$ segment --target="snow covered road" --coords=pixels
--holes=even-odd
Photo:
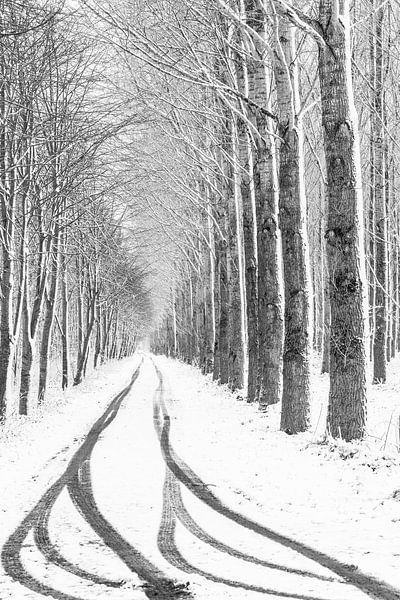
[[[369,597],[393,600],[400,598],[399,592],[353,566],[274,528],[275,523],[268,512],[260,522],[244,507],[231,506],[229,490],[221,489],[221,482],[206,479],[210,461],[220,463],[215,471],[232,469],[229,455],[211,447],[214,439],[208,437],[204,427],[213,416],[208,407],[202,424],[202,410],[195,411],[192,398],[188,398],[185,408],[168,386],[168,370],[162,361],[157,361],[157,369],[147,357],[135,371],[131,381],[112,401],[90,430],[64,470],[5,541],[2,556],[4,573],[0,573],[0,598],[35,599],[47,596],[62,600],[91,600],[97,598],[116,600],[183,597],[188,594],[200,600],[275,598],[299,600],[361,600]],[[189,458],[194,447],[208,455],[208,465],[198,458],[195,468]],[[187,415],[191,408],[193,412],[189,428]],[[214,420],[221,416],[215,410]]]

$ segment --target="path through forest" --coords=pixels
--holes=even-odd
[[[221,413],[216,401],[214,414],[210,407],[199,405],[199,395],[194,386],[185,387],[184,371],[180,382],[166,361],[146,358],[132,365],[132,379],[114,398],[92,427],[64,469],[3,543],[0,598],[34,599],[46,596],[62,600],[169,598],[229,599],[282,598],[302,600],[356,600],[370,597],[391,600],[400,598],[399,590],[346,561],[341,554],[328,552],[326,542],[319,547],[315,543],[315,523],[309,522],[310,536],[304,535],[308,523],[299,523],[297,536],[290,533],[290,514],[286,531],[274,516],[275,505],[288,501],[272,495],[268,499],[270,508],[258,514],[253,511],[247,486],[233,490],[239,502],[232,501],[232,490],[221,480],[216,480],[217,472],[232,471],[232,461],[239,463],[229,450],[234,440],[221,440],[217,434]],[[335,539],[334,520],[320,524],[325,537]],[[252,463],[252,448],[247,446],[249,471],[259,467],[256,458]],[[280,464],[275,464],[276,480],[282,476]],[[173,389],[177,385],[186,402],[179,399]],[[211,463],[218,464],[209,480]],[[250,407],[237,403],[245,413]],[[190,409],[192,426],[187,426]],[[236,439],[233,414],[232,433]]]

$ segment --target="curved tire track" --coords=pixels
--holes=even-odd
[[[159,436],[161,449],[167,467],[176,478],[180,482],[200,500],[205,504],[218,513],[247,529],[259,535],[294,551],[302,555],[334,573],[369,596],[378,600],[400,600],[400,591],[372,576],[367,575],[359,571],[354,571],[353,567],[336,559],[335,558],[261,524],[230,508],[226,505],[212,492],[198,475],[176,454],[170,442],[170,418],[168,414],[163,396],[163,381],[161,371],[154,365],[159,379],[159,386],[155,396],[153,417],[156,430]],[[169,524],[169,529],[173,529],[173,525]]]
[[[328,582],[341,582],[340,578],[320,575],[309,571],[293,568],[260,559],[252,555],[249,555],[233,548],[222,542],[217,540],[200,527],[194,520],[187,510],[183,502],[180,486],[175,484],[171,488],[171,501],[176,515],[178,519],[189,532],[203,542],[216,549],[224,553],[252,564],[288,573],[316,579]]]
[[[163,497],[163,510],[161,523],[158,538],[158,545],[160,552],[164,558],[174,566],[188,574],[194,574],[199,575],[215,583],[222,584],[227,586],[244,590],[292,600],[324,600],[319,596],[313,596],[304,594],[284,592],[271,588],[249,584],[225,578],[203,570],[189,563],[183,556],[178,549],[175,541],[176,517],[175,507],[173,503],[173,499],[179,486],[179,482],[167,467]]]
[[[49,518],[53,507],[53,503],[49,503],[44,509],[37,519],[34,529],[34,538],[35,544],[47,561],[72,574],[96,584],[103,585],[116,588],[121,586],[122,582],[108,579],[89,572],[83,569],[66,559],[61,553],[55,544],[51,540],[49,534]]]
[[[129,384],[114,398],[104,413],[91,428],[84,441],[70,461],[64,473],[45,493],[4,544],[1,555],[2,564],[6,574],[26,587],[39,594],[52,597],[58,600],[83,600],[75,596],[56,589],[40,581],[27,571],[21,560],[21,551],[28,535],[32,530],[38,547],[48,561],[67,571],[91,581],[116,588],[120,583],[87,572],[66,560],[51,543],[48,531],[48,522],[50,513],[61,492],[67,487],[76,504],[89,523],[102,539],[118,556],[123,557],[124,563],[144,581],[143,588],[149,598],[176,598],[182,587],[166,577],[132,546],[117,533],[99,512],[95,503],[91,488],[89,463],[92,451],[101,434],[115,418],[122,402],[131,389],[140,372],[141,363],[134,373]],[[84,484],[79,480],[82,476]]]
[[[169,578],[137,550],[131,546],[105,518],[98,509],[92,491],[90,471],[90,456],[88,456],[74,477],[68,484],[68,490],[72,500],[84,518],[108,547],[112,549],[131,571],[135,572],[145,583],[144,587],[146,595],[150,598],[161,598],[166,599],[180,597],[186,594],[184,585],[177,584]]]
[[[171,501],[174,513],[183,526],[196,538],[214,548],[224,553],[252,564],[293,574],[330,582],[338,582],[343,581],[336,577],[331,577],[320,575],[305,570],[293,568],[268,561],[263,560],[235,549],[228,545],[216,539],[199,526],[187,510],[183,502],[180,486],[172,483],[169,488],[171,497]],[[162,426],[160,418],[160,408],[163,418],[168,415],[165,403],[164,396],[163,380],[162,375],[158,368],[154,364],[159,380],[159,386],[154,397],[153,412],[153,418],[154,424],[159,440],[161,440]]]

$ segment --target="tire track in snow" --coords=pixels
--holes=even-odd
[[[158,536],[158,547],[163,557],[175,567],[186,573],[199,575],[213,582],[231,587],[293,600],[324,600],[320,597],[279,591],[275,589],[258,586],[218,576],[197,567],[188,562],[180,552],[176,544],[175,535],[177,518],[184,527],[200,540],[217,549],[230,555],[254,564],[327,581],[338,581],[337,579],[320,576],[303,570],[290,568],[265,561],[238,551],[217,540],[205,532],[194,520],[187,511],[183,503],[180,490],[180,482],[166,465],[166,472],[163,493],[163,503],[162,516]],[[163,413],[167,413],[164,397],[162,375],[156,367],[160,383],[155,395],[153,419],[159,439],[161,439],[162,429],[160,418],[160,406]]]
[[[341,581],[339,578],[320,575],[305,570],[288,567],[280,564],[260,559],[256,557],[237,550],[213,537],[198,525],[189,513],[184,505],[181,493],[180,486],[175,477],[175,483],[168,488],[170,490],[172,507],[176,516],[181,523],[193,536],[214,548],[224,553],[252,564],[288,573],[307,577],[329,582],[337,582]],[[161,442],[162,424],[160,420],[160,407],[164,418],[168,415],[164,398],[163,382],[162,375],[158,368],[154,365],[158,376],[160,384],[154,397],[153,414],[154,425],[159,439]],[[165,499],[166,489],[164,489],[164,501]],[[169,468],[165,478],[168,477]]]
[[[178,550],[175,540],[176,517],[179,518],[175,510],[174,499],[176,495],[176,490],[179,486],[179,482],[167,466],[163,497],[163,507],[162,518],[158,538],[158,546],[160,551],[164,558],[177,568],[189,574],[194,574],[199,575],[215,583],[222,584],[231,587],[292,600],[324,600],[319,596],[313,596],[305,594],[293,593],[285,592],[274,589],[250,584],[218,576],[197,567],[188,562]]]
[[[182,524],[189,532],[200,540],[212,547],[233,557],[243,560],[252,564],[288,573],[307,577],[329,582],[341,582],[340,578],[320,575],[309,571],[289,567],[257,558],[257,557],[243,553],[214,538],[199,526],[194,520],[187,510],[183,502],[180,487],[174,476],[174,483],[171,487],[171,500],[177,517]]]
[[[48,530],[49,526],[49,518],[56,498],[53,497],[51,502],[46,505],[36,521],[34,528],[34,540],[37,547],[50,564],[51,563],[72,574],[97,584],[116,588],[121,586],[121,582],[108,579],[89,572],[83,569],[66,559],[61,553],[56,545],[51,541]]]
[[[181,483],[201,501],[215,511],[245,528],[302,555],[334,573],[346,582],[352,585],[376,600],[400,600],[400,590],[395,588],[376,578],[365,574],[329,555],[263,525],[228,507],[213,493],[196,473],[175,453],[169,439],[171,423],[165,403],[162,373],[154,363],[159,381],[159,385],[154,398],[154,409],[153,418],[156,430],[160,440],[161,449],[167,468],[177,479]],[[167,505],[161,525],[165,537],[169,537],[167,544],[162,550],[166,557],[169,551],[173,559],[182,564],[182,570],[187,571],[188,565],[173,544],[175,523],[175,517]],[[170,484],[164,488],[165,502],[171,504],[169,488]],[[309,574],[304,570],[304,577]],[[277,592],[267,592],[279,595]],[[167,516],[171,520],[166,522]],[[164,541],[160,541],[163,548]],[[195,571],[200,574],[199,570]]]
[[[146,594],[149,598],[161,598],[166,599],[187,596],[186,586],[182,584],[177,584],[172,580],[166,577],[160,569],[154,565],[137,550],[131,546],[105,518],[98,509],[94,499],[91,482],[90,467],[90,454],[81,465],[74,477],[68,484],[68,490],[72,500],[84,518],[109,548],[113,550],[132,572],[134,572],[147,583],[143,586]]]
[[[130,382],[112,401],[101,417],[95,422],[78,450],[73,456],[63,474],[45,493],[4,544],[1,554],[2,565],[8,576],[33,591],[43,596],[50,596],[58,600],[83,600],[76,596],[56,589],[34,577],[23,565],[21,554],[25,541],[32,530],[35,541],[46,559],[59,567],[94,583],[101,583],[110,587],[117,587],[123,583],[96,576],[65,560],[51,542],[48,530],[48,522],[50,513],[61,492],[67,487],[81,511],[95,526],[95,530],[106,544],[120,556],[125,558],[125,564],[145,581],[142,587],[148,597],[176,598],[181,587],[168,578],[125,540],[114,529],[112,536],[109,524],[97,509],[91,489],[89,462],[92,451],[101,434],[115,418],[122,402],[131,389],[140,372],[141,363],[135,371]],[[80,477],[85,481],[85,485],[81,486]]]
[[[276,563],[260,559],[256,557],[237,550],[213,537],[198,525],[189,513],[184,505],[181,493],[180,486],[176,485],[171,488],[172,498],[172,506],[177,517],[182,524],[191,534],[210,546],[224,553],[252,564],[288,573],[307,577],[329,582],[341,581],[339,578],[320,575],[301,569],[292,568]],[[155,396],[153,420],[159,440],[161,440],[162,426],[159,416],[159,407],[162,409],[163,417],[168,415],[163,394],[163,385],[162,374],[155,365],[159,381],[161,382]]]

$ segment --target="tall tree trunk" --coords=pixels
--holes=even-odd
[[[189,339],[189,351],[188,360],[189,364],[193,364],[196,354],[196,338],[195,319],[196,317],[194,284],[191,276],[190,275],[188,280],[189,294],[189,309],[188,313],[189,319],[188,325]]]
[[[254,154],[254,186],[257,228],[258,308],[258,323],[259,349],[257,387],[257,398],[261,408],[281,401],[282,387],[283,326],[283,288],[281,246],[281,239],[278,224],[278,181],[276,143],[272,133],[274,125],[263,109],[270,110],[271,86],[269,73],[263,48],[258,57],[254,59],[249,80],[249,99],[260,108],[253,108],[253,121],[259,134],[255,136],[256,148]],[[247,22],[261,37],[266,38],[266,26],[264,13],[256,0],[246,0],[246,8]]]
[[[212,208],[209,197],[209,192],[207,188],[207,204],[208,214],[207,218],[208,238],[209,247],[208,251],[209,269],[209,284],[205,283],[205,299],[206,309],[207,331],[207,358],[206,373],[213,373],[214,369],[214,356],[216,340],[216,298],[215,287],[216,289],[215,270],[216,256],[215,245],[214,228],[211,217]]]
[[[213,378],[216,382],[220,379],[221,373],[220,360],[221,360],[220,337],[220,326],[221,304],[221,275],[220,252],[220,242],[218,238],[215,241],[215,280],[214,293],[215,313],[216,331],[215,335],[214,354]]]
[[[77,365],[80,363],[82,354],[84,334],[83,331],[83,296],[85,284],[86,276],[86,269],[79,255],[76,260],[77,291],[77,299],[76,297],[77,306]]]
[[[399,249],[397,243],[398,213],[397,215],[397,209],[395,212],[393,225],[394,229],[393,233],[394,241],[393,239],[392,268],[393,288],[392,311],[393,311],[392,318],[391,354],[392,358],[395,357],[397,350],[397,344],[399,321],[400,312],[399,307],[400,296],[399,291]]]
[[[324,322],[322,362],[321,372],[322,374],[329,373],[330,369],[330,337],[331,317],[330,300],[329,296],[330,292],[328,269],[326,262],[326,252],[323,253],[324,265],[323,292],[324,300]]]
[[[75,386],[81,384],[86,368],[89,351],[89,345],[96,317],[97,282],[96,276],[92,285],[89,277],[88,285],[93,289],[89,289],[89,296],[90,300],[87,313],[85,335],[84,335],[82,347],[73,384]],[[118,342],[115,338],[115,342]]]
[[[241,275],[241,238],[239,233],[238,202],[237,158],[235,151],[237,147],[235,142],[236,128],[232,123],[230,129],[231,142],[230,147],[233,165],[229,160],[225,159],[225,169],[228,203],[228,237],[227,262],[228,306],[228,342],[229,346],[228,357],[228,385],[233,390],[242,388],[244,383],[244,365],[243,314],[244,310],[241,286],[242,286]]]
[[[322,301],[323,305],[322,312],[323,314],[322,329],[323,336],[322,341],[322,355],[321,374],[329,373],[330,367],[330,323],[331,317],[330,313],[329,284],[328,264],[327,263],[325,232],[326,228],[325,219],[326,210],[325,209],[326,201],[325,184],[324,186],[323,200],[321,203],[321,214],[320,237],[320,249]]]
[[[13,259],[8,248],[3,250],[2,276],[0,286],[1,291],[0,322],[0,419],[5,418],[6,407],[10,397],[12,378],[12,370],[15,347],[15,340],[13,336],[13,321],[12,306],[14,282],[14,270]]]
[[[330,387],[327,428],[334,437],[343,437],[346,441],[364,436],[366,417],[366,375],[367,307],[366,303],[367,285],[365,272],[362,188],[357,114],[354,105],[351,66],[349,0],[344,0],[344,13],[339,20],[338,0],[320,0],[320,24],[323,28],[326,46],[320,47],[318,64],[320,80],[322,107],[322,115],[328,186],[328,203],[327,238],[330,285],[331,323],[330,358]]]
[[[247,343],[248,363],[247,386],[247,401],[252,402],[256,399],[258,376],[258,297],[257,274],[257,241],[256,212],[253,173],[254,168],[253,159],[253,153],[247,123],[243,120],[239,120],[238,124],[240,179],[240,189],[243,213],[243,235],[246,297],[247,325]],[[237,76],[239,90],[245,97],[249,97],[249,76],[246,57],[242,56],[238,58]],[[247,51],[245,41],[241,34],[241,49],[244,55]],[[240,108],[247,118],[247,109],[243,104]],[[244,4],[241,0],[241,10],[244,15]]]
[[[102,321],[101,307],[99,303],[97,303],[96,308],[96,338],[95,342],[94,361],[93,365],[96,369],[97,367],[101,351],[103,331],[102,327],[103,319]]]
[[[277,101],[280,120],[279,131],[282,141],[280,146],[279,197],[285,288],[285,332],[283,362],[283,380],[281,429],[289,433],[305,432],[309,423],[310,399],[311,315],[310,296],[311,288],[307,227],[306,223],[307,215],[304,178],[303,126],[299,115],[300,105],[294,33],[294,28],[283,19],[279,19],[276,43],[277,48],[274,69],[277,88]]]
[[[109,359],[115,359],[116,355],[117,338],[118,334],[119,322],[119,312],[117,309],[114,313],[114,324],[113,333],[111,339],[111,345],[109,353]],[[172,329],[169,322],[167,322],[167,334],[168,352],[168,356],[172,355],[173,342],[172,341]]]
[[[228,355],[229,351],[228,340],[228,316],[229,308],[228,303],[229,299],[228,294],[228,265],[227,238],[228,232],[227,221],[226,196],[218,208],[218,223],[223,237],[220,236],[217,241],[217,248],[219,272],[218,283],[219,281],[219,320],[217,324],[218,334],[218,358],[217,365],[219,366],[218,377],[221,384],[226,384],[228,381]]]
[[[370,332],[369,345],[368,349],[370,361],[373,362],[374,358],[374,345],[375,335],[376,313],[375,307],[376,305],[376,278],[375,274],[376,260],[376,239],[374,234],[372,235],[366,232],[367,237],[366,240],[368,256],[368,286],[369,328]],[[372,137],[372,119],[371,121],[370,159],[370,187],[369,196],[368,219],[368,226],[369,232],[374,232],[375,228],[375,170],[374,166],[375,162],[374,157],[375,152]]]
[[[2,225],[0,231],[2,246],[2,275],[0,279],[0,421],[5,418],[7,405],[10,397],[12,380],[12,371],[15,348],[15,341],[13,327],[13,299],[14,285],[15,213],[15,200],[14,187],[15,169],[9,169],[7,124],[7,113],[5,84],[3,79],[0,90],[0,116],[2,120],[2,125],[0,131],[0,165],[1,187],[0,193]],[[2,76],[4,67],[2,63]]]
[[[100,360],[100,364],[104,364],[107,356],[108,359],[108,350],[110,335],[113,319],[113,309],[103,309],[103,332],[104,330],[103,336],[101,352]]]
[[[21,268],[23,268],[24,278],[24,283],[20,283],[23,296],[23,321],[22,352],[20,382],[20,402],[19,404],[20,414],[27,414],[30,389],[32,378],[32,370],[36,353],[36,340],[38,328],[42,314],[45,291],[48,275],[47,269],[48,255],[51,248],[51,238],[48,239],[47,245],[43,227],[43,218],[40,193],[38,193],[36,210],[37,214],[38,242],[34,300],[31,308],[30,302],[29,275],[29,263],[26,256],[21,257]],[[26,255],[25,243],[22,243],[22,249],[21,254]],[[27,231],[24,232],[24,239],[28,238]]]
[[[176,306],[176,302],[175,293],[173,290],[172,295],[171,301],[172,309],[172,316],[173,338],[173,356],[176,358],[178,354],[178,346],[177,325]]]
[[[375,246],[375,276],[376,280],[375,293],[375,327],[373,349],[373,383],[382,383],[386,381],[386,361],[388,326],[388,301],[387,297],[388,285],[388,263],[387,259],[388,245],[388,232],[387,225],[385,171],[384,130],[383,121],[384,117],[383,106],[383,28],[384,8],[381,6],[374,9],[374,34],[372,42],[375,46],[375,64],[371,66],[375,71],[373,95],[372,132],[372,137],[374,148],[374,160],[373,165],[375,173],[374,182],[374,224]]]
[[[62,332],[61,338],[62,346],[62,380],[61,384],[63,391],[67,388],[69,384],[70,369],[69,350],[69,306],[68,283],[67,260],[67,233],[65,228],[62,234],[62,248],[60,260],[61,272],[61,296]]]
[[[202,284],[203,290],[203,318],[204,322],[203,326],[204,330],[203,336],[204,356],[204,373],[212,373],[213,368],[215,337],[215,317],[214,294],[214,289],[215,285],[214,278],[214,259],[212,246],[205,248],[206,258],[205,262],[206,266],[206,270],[203,274],[203,280]],[[209,223],[207,227],[211,227]]]
[[[31,384],[31,376],[34,354],[34,340],[31,334],[31,315],[30,315],[28,286],[26,284],[23,294],[23,310],[22,333],[22,346],[21,369],[20,383],[19,400],[19,415],[28,415],[28,403]]]
[[[60,238],[59,225],[56,221],[54,232],[54,236],[51,253],[51,265],[50,288],[48,292],[45,304],[45,314],[43,322],[42,336],[40,346],[39,369],[38,402],[43,402],[45,395],[47,386],[48,366],[49,354],[52,336],[53,327],[57,298],[59,282],[60,249],[59,246]]]

